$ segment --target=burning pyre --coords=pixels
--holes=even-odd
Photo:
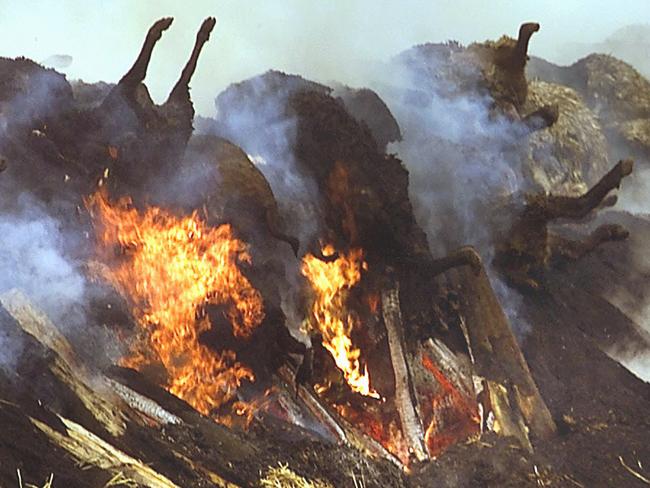
[[[212,327],[205,308],[209,305],[222,305],[236,337],[247,338],[264,318],[262,298],[239,269],[241,263],[251,263],[246,244],[236,238],[229,224],[210,229],[195,212],[187,217],[177,217],[159,207],[150,207],[142,213],[133,206],[128,198],[111,203],[104,192],[98,192],[86,201],[95,219],[97,240],[107,265],[104,276],[129,302],[143,338],[123,361],[123,365],[138,369],[161,362],[167,375],[166,386],[171,393],[186,401],[200,412],[209,415],[231,400],[242,380],[254,381],[254,375],[250,368],[238,362],[234,351],[213,351],[199,341],[201,334]]]
[[[225,199],[205,210],[211,188],[177,214],[161,207],[136,208],[128,198],[110,202],[107,187],[142,197],[147,180],[132,174],[130,160],[122,158],[123,148],[108,151],[115,163],[113,185],[105,185],[85,201],[94,221],[103,277],[126,299],[136,324],[136,341],[120,364],[141,371],[200,412],[228,425],[245,425],[256,414],[258,421],[271,411],[284,420],[308,427],[298,420],[308,411],[325,425],[332,426],[338,439],[363,438],[371,453],[381,455],[403,466],[435,457],[450,445],[477,434],[481,429],[475,379],[483,379],[471,356],[468,334],[449,351],[426,349],[436,331],[421,336],[404,332],[435,327],[437,317],[425,306],[400,306],[400,281],[411,284],[416,271],[434,276],[454,267],[470,265],[476,277],[483,270],[477,253],[465,247],[441,259],[432,259],[423,233],[416,224],[408,197],[408,175],[398,159],[381,152],[367,131],[336,98],[308,86],[291,96],[288,104],[296,117],[301,150],[295,152],[321,192],[325,228],[318,230],[331,243],[302,257],[300,269],[310,304],[297,312],[325,358],[310,379],[296,377],[295,405],[287,393],[289,380],[277,380],[295,365],[288,356],[297,352],[284,347],[275,329],[288,333],[283,323],[284,311],[274,300],[282,279],[269,256],[273,249],[255,237],[259,226],[273,222],[277,207],[271,188],[260,173],[242,202],[235,202],[238,185],[219,195]],[[224,142],[209,136],[198,146],[207,166],[217,165],[219,176],[234,173],[250,180],[252,164],[239,147],[232,145],[239,158],[224,157]],[[213,25],[208,19],[199,33],[193,55],[194,61]],[[189,132],[165,160],[170,168],[185,150]],[[296,255],[301,247],[297,240],[271,229],[270,235],[290,243]],[[505,321],[493,320],[494,335],[511,334]],[[203,206],[204,214],[222,225],[211,226],[190,209]],[[221,326],[232,331],[233,342],[221,343]],[[249,268],[257,254],[266,255],[259,269]],[[159,39],[162,23],[153,25],[150,38]],[[272,352],[262,360],[251,343]],[[248,201],[263,194],[262,205],[248,207]],[[148,57],[155,42],[144,42],[143,55]],[[123,80],[115,96],[131,93]],[[138,112],[130,95],[122,101]],[[300,394],[313,397],[299,405]],[[235,422],[235,415],[244,416],[247,422]],[[248,211],[255,218],[236,218]],[[342,136],[322,138],[323,133]],[[163,135],[152,129],[153,138]],[[460,372],[459,363],[468,366]]]

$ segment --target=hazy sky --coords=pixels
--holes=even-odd
[[[543,28],[533,39],[531,53],[555,60],[563,42],[600,42],[616,29],[627,24],[650,22],[650,0],[613,1],[609,0],[396,0],[200,0],[192,1],[146,0],[0,0],[0,56],[14,57],[22,54],[39,62],[55,54],[72,55],[73,63],[63,71],[72,79],[116,81],[132,65],[151,22],[163,16],[172,16],[176,19],[155,50],[146,83],[156,101],[162,101],[173,85],[191,49],[196,32],[203,18],[216,15],[218,22],[211,40],[206,46],[192,85],[195,104],[201,114],[210,115],[214,113],[213,98],[228,84],[272,68],[293,72],[324,81],[335,79],[350,83],[362,82],[364,65],[369,61],[385,59],[417,43],[455,39],[464,43],[498,37],[504,33],[515,35],[522,21],[539,21]]]

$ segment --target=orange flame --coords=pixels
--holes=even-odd
[[[325,262],[308,253],[304,258],[301,269],[303,275],[307,277],[315,294],[312,310],[311,323],[321,332],[323,345],[331,354],[338,368],[342,371],[347,382],[353,391],[369,397],[379,398],[379,394],[370,387],[370,381],[366,366],[361,372],[360,357],[361,351],[353,345],[350,335],[352,331],[358,324],[358,318],[354,315],[346,312],[345,304],[348,290],[360,281],[362,268],[366,267],[361,249],[352,249],[348,255],[340,254],[338,258],[331,262]],[[323,248],[323,255],[330,256],[334,254],[334,248],[329,245]]]
[[[204,311],[207,304],[223,304],[235,336],[248,338],[264,317],[262,298],[238,268],[238,264],[251,262],[246,245],[234,237],[230,225],[210,228],[195,213],[185,217],[177,217],[159,207],[151,207],[141,214],[127,197],[113,204],[109,202],[105,192],[99,191],[85,201],[94,219],[97,238],[103,251],[121,250],[123,254],[119,259],[109,259],[105,277],[131,304],[134,317],[145,333],[146,343],[137,345],[138,351],[123,359],[123,364],[137,369],[157,361],[163,363],[168,376],[167,389],[205,415],[234,399],[236,390],[243,379],[254,380],[253,372],[237,361],[233,351],[216,352],[199,343],[199,335],[210,328],[211,324]],[[241,403],[234,407],[241,410]]]

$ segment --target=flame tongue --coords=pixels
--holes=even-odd
[[[312,307],[312,322],[322,334],[323,345],[331,354],[338,368],[342,371],[347,382],[352,390],[366,396],[379,398],[378,393],[371,389],[369,376],[366,367],[362,371],[359,358],[361,353],[359,349],[354,347],[350,336],[352,331],[358,324],[358,319],[352,314],[346,312],[345,302],[348,290],[360,281],[362,269],[365,265],[362,249],[353,249],[346,255],[342,254],[333,262],[325,262],[309,254],[303,258],[302,273],[308,278],[315,295]],[[333,255],[334,249],[327,245],[323,250],[323,255]]]
[[[235,336],[248,337],[264,318],[262,298],[238,268],[239,262],[251,262],[245,244],[234,237],[230,225],[210,228],[195,213],[186,217],[177,217],[157,207],[150,207],[143,213],[138,212],[127,198],[111,205],[103,192],[98,192],[86,201],[93,214],[99,243],[106,252],[118,247],[124,251],[124,256],[116,262],[111,262],[105,277],[131,303],[135,318],[144,331],[148,341],[148,347],[139,346],[140,351],[123,360],[123,365],[139,368],[157,359],[164,365],[169,378],[167,387],[170,392],[185,400],[200,412],[207,414],[232,399],[242,379],[254,380],[252,371],[236,361],[235,353],[230,351],[217,353],[199,343],[199,334],[212,326],[203,311],[207,304],[223,304]]]

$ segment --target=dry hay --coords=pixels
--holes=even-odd
[[[575,90],[564,86],[540,81],[534,81],[529,84],[529,92],[526,106],[528,113],[545,105],[557,105],[560,110],[560,115],[556,123],[550,128],[538,131],[530,136],[529,142],[527,166],[535,181],[544,191],[568,195],[581,195],[608,170],[607,145],[602,129],[596,117]]]
[[[287,465],[280,464],[276,467],[273,467],[268,470],[265,477],[260,480],[260,486],[270,488],[334,488],[330,483],[319,480],[309,480],[299,475],[290,469],[289,469]]]

